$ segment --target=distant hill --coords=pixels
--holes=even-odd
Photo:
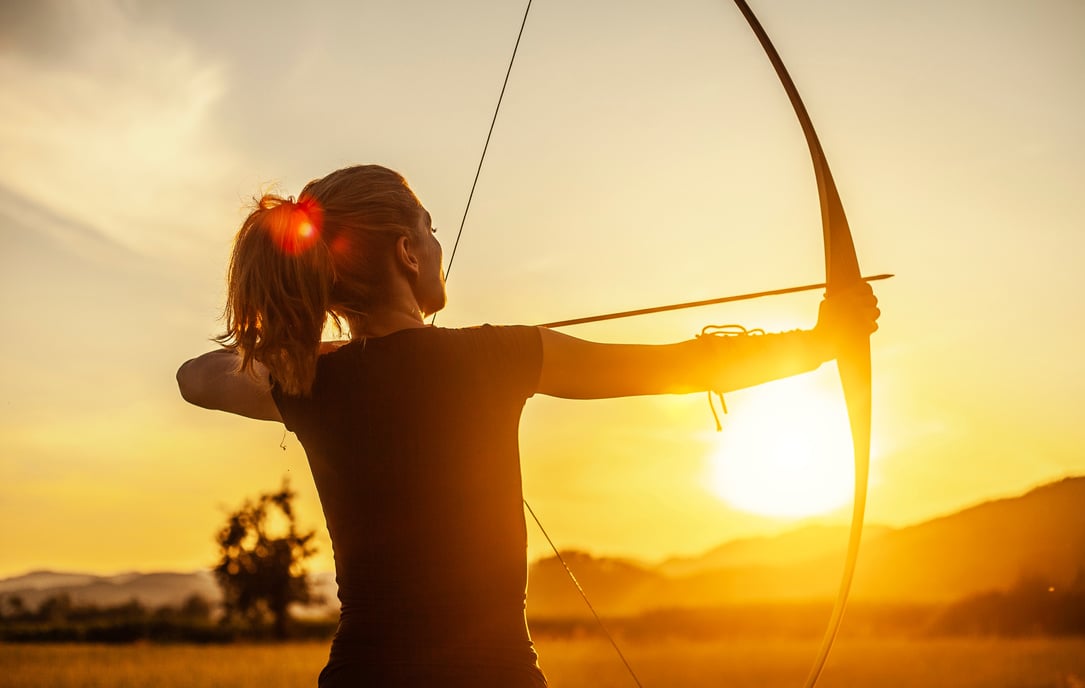
[[[166,606],[179,607],[189,597],[197,595],[214,604],[218,604],[223,597],[211,571],[139,573],[126,573],[109,576],[49,571],[36,571],[27,574],[0,580],[0,597],[19,597],[27,608],[35,608],[45,599],[59,595],[68,595],[75,604],[105,607],[119,605],[135,600],[147,607],[154,608]],[[310,614],[327,614],[338,610],[334,573],[320,573],[311,576],[315,592],[324,597],[325,603],[310,610]]]
[[[851,598],[858,601],[905,603],[944,603],[985,592],[1010,589],[1024,577],[1035,576],[1054,586],[1068,586],[1085,567],[1085,477],[1076,477],[1042,486],[1018,497],[992,501],[903,529],[873,528],[865,533]],[[745,539],[724,544],[698,557],[666,560],[656,568],[577,553],[569,563],[595,605],[612,615],[625,615],[656,608],[709,606],[773,602],[808,602],[835,598],[846,547],[846,528],[804,528],[772,538]],[[538,561],[532,568],[528,612],[535,616],[583,615],[588,613],[554,557]]]
[[[90,574],[63,572],[58,572],[43,570],[0,580],[0,594],[16,592],[17,593],[73,586],[76,587],[93,583],[104,579],[103,577]]]
[[[991,501],[906,528],[870,527],[865,533],[851,599],[870,602],[942,604],[989,591],[1008,590],[1025,577],[1039,578],[1054,587],[1066,586],[1085,570],[1085,476],[1044,485],[1018,497]],[[595,606],[608,615],[630,616],[652,609],[791,602],[818,602],[835,598],[846,545],[846,528],[806,527],[775,537],[741,539],[725,543],[697,557],[670,559],[654,566],[616,558],[601,558],[577,551],[564,555]],[[50,596],[67,593],[76,603],[106,606],[137,600],[147,606],[179,605],[194,593],[216,603],[221,595],[210,571],[187,573],[128,573],[110,576],[48,571],[38,571],[0,581],[0,597],[18,596],[31,609]],[[583,616],[589,613],[555,557],[535,561],[530,570],[529,614],[537,618]],[[316,591],[327,599],[325,606],[311,613],[333,612],[337,608],[333,573],[314,574]]]
[[[37,571],[0,581],[0,593],[5,597],[19,597],[28,608],[36,608],[45,598],[66,594],[77,604],[92,604],[100,606],[113,606],[136,600],[148,607],[179,606],[191,595],[199,595],[212,602],[220,600],[221,594],[210,570],[187,573],[162,572],[158,573],[127,573],[110,576],[46,571]]]
[[[844,556],[849,530],[849,526],[808,525],[774,537],[755,537],[732,540],[696,557],[669,558],[656,567],[657,571],[673,577],[686,576],[721,568],[732,568],[742,566],[788,566],[824,556]],[[868,543],[893,530],[885,526],[867,525],[864,531],[864,542]]]
[[[979,592],[1007,589],[1024,577],[1034,575],[1056,586],[1068,586],[1078,573],[1085,570],[1085,477],[1075,477],[1038,487],[1020,497],[990,501],[962,511],[893,532],[870,543],[862,553],[855,580],[857,596],[871,599],[909,599],[932,601],[948,601]]]

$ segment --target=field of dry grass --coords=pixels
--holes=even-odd
[[[315,686],[315,678],[325,659],[327,643],[296,643],[282,646],[268,645],[198,646],[131,645],[127,646],[0,644],[0,688],[143,688],[150,685],[160,688],[290,688]],[[886,640],[838,640],[819,685],[828,688],[1085,688],[1085,640],[1006,639]],[[816,642],[791,640],[752,640],[735,642],[630,644],[623,647],[646,688],[789,688],[801,685],[816,648]],[[610,647],[597,640],[542,640],[538,643],[544,667],[554,688],[628,688],[634,685]]]

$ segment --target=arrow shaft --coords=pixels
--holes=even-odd
[[[819,283],[798,286],[688,302],[582,317],[544,323],[538,326],[549,328],[556,328],[625,318],[656,313],[701,307],[705,306],[760,298],[827,288],[827,283]],[[891,274],[881,274],[862,278],[864,282],[869,282],[887,279],[894,276]]]

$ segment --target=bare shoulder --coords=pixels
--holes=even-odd
[[[281,416],[273,397],[266,368],[261,364],[255,363],[252,372],[240,371],[240,357],[228,349],[218,349],[189,360],[179,367],[176,375],[179,391],[186,401],[202,408],[222,411],[249,418],[282,422]]]

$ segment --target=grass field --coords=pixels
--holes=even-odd
[[[298,643],[283,645],[192,646],[188,645],[40,645],[0,644],[0,688],[182,688],[279,688],[312,687],[326,656],[327,643]],[[828,688],[1085,688],[1085,640],[1024,639],[870,640],[838,640],[819,685]],[[622,646],[646,688],[789,688],[801,685],[817,646],[811,641],[755,640],[738,642],[630,644]],[[554,688],[628,688],[635,685],[609,646],[595,640],[542,640],[538,642],[544,668]]]

